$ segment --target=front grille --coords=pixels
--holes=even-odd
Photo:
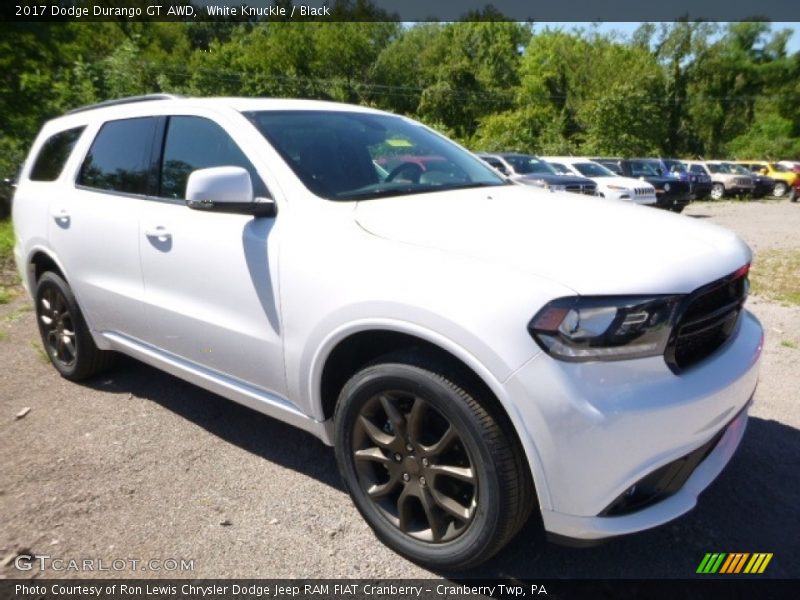
[[[741,186],[748,187],[752,185],[752,180],[749,178],[735,178],[735,184]]]
[[[683,307],[664,356],[668,364],[676,370],[683,370],[696,364],[711,355],[726,342],[734,330],[747,295],[749,285],[747,276],[749,266],[741,269],[735,273],[701,288],[690,295]]]
[[[579,193],[589,195],[594,195],[596,191],[596,184],[570,184],[566,186],[566,191],[574,193]]]
[[[634,192],[637,196],[652,195],[653,195],[654,192],[652,188],[635,188]]]

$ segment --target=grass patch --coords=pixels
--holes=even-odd
[[[2,341],[7,338],[8,334],[8,332],[4,330],[0,330],[0,341]]]
[[[10,219],[7,219],[0,221],[0,262],[10,259],[12,257],[15,238],[12,223]]]
[[[792,340],[782,340],[781,342],[781,346],[793,349],[798,349],[798,344]]]
[[[786,304],[800,305],[800,250],[784,250],[766,250],[758,253],[754,261],[750,276],[753,293],[761,297]]]
[[[8,288],[4,286],[0,286],[0,304],[7,304],[13,299],[14,295],[12,291]]]
[[[50,360],[40,341],[31,341],[30,344],[37,356],[40,361],[44,364],[49,364]]]

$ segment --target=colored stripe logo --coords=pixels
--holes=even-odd
[[[773,557],[773,553],[706,553],[696,571],[699,574],[737,574],[741,573],[748,574],[760,574],[765,572],[767,566]]]

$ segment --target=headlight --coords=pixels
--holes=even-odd
[[[552,191],[557,192],[567,191],[566,190],[566,186],[564,185],[556,184],[552,184],[548,186],[545,186]]]
[[[629,190],[625,187],[616,185],[607,185],[607,188],[611,190],[618,191],[622,191],[626,192]]]
[[[528,326],[529,331],[538,344],[551,356],[565,361],[618,360],[661,355],[665,350],[669,338],[674,316],[683,296],[651,296],[615,297],[569,297],[556,299],[544,306],[530,322]]]
[[[668,192],[671,188],[671,187],[669,183],[665,183],[664,188],[664,190]]]

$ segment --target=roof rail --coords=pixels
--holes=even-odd
[[[67,112],[66,114],[73,114],[89,110],[111,106],[140,102],[159,100],[177,99],[183,97],[179,95],[160,93],[126,97],[118,99],[109,100],[89,105],[78,107]]]

